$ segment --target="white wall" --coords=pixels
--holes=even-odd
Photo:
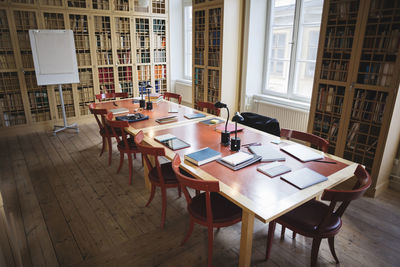
[[[172,92],[175,92],[175,86],[176,80],[183,79],[183,34],[183,9],[182,0],[169,0],[169,38],[170,56],[169,60],[170,64],[170,71],[171,83],[170,87]]]
[[[244,40],[245,38],[243,53],[243,66],[242,70],[243,74],[242,82],[241,111],[252,110],[252,98],[254,94],[260,94],[262,89],[264,58],[266,33],[267,5],[267,1],[263,0],[251,0],[246,2],[246,10],[244,32]]]

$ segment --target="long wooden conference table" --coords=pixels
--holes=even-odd
[[[322,162],[302,162],[286,153],[285,165],[289,166],[293,171],[305,167],[309,168],[328,177],[327,181],[312,186],[302,190],[298,189],[277,177],[271,178],[263,174],[255,169],[261,164],[265,164],[259,162],[246,167],[240,170],[234,171],[215,161],[199,166],[183,161],[185,154],[207,147],[221,152],[223,157],[234,153],[227,147],[220,144],[220,133],[214,130],[216,126],[210,126],[200,122],[216,116],[204,113],[206,117],[195,119],[186,119],[184,114],[203,113],[194,109],[163,100],[158,103],[153,103],[153,110],[139,110],[143,114],[149,116],[149,119],[132,123],[126,130],[133,135],[142,130],[145,134],[145,142],[152,146],[165,147],[166,157],[172,160],[175,154],[179,154],[183,162],[181,167],[197,178],[205,180],[219,180],[221,194],[242,208],[243,212],[242,219],[239,266],[250,266],[251,261],[254,220],[256,218],[265,223],[270,221],[306,202],[311,199],[320,195],[324,189],[330,188],[352,177],[357,164],[329,154],[324,154],[326,159],[336,164],[330,164]],[[270,142],[279,138],[277,137],[245,126],[242,131],[238,132],[242,145],[257,142],[277,150],[282,146],[292,143],[291,141],[283,140],[277,145]],[[171,134],[190,144],[190,147],[173,151],[154,140],[155,135]],[[131,99],[125,99],[116,101],[97,103],[95,107],[109,110],[123,107],[128,109],[130,114],[138,111],[139,104],[133,103]],[[175,122],[164,124],[157,123],[156,119],[176,114],[177,118]],[[177,108],[179,113],[168,113],[170,108]],[[145,168],[146,185],[150,186],[147,177],[147,171]],[[241,150],[247,151],[246,147]]]

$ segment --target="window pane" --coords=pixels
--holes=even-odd
[[[323,2],[322,0],[307,0],[303,3],[299,27],[299,32],[297,46],[297,55],[294,80],[293,83],[293,93],[301,97],[311,98],[312,89],[314,77],[315,65],[318,47],[320,24]]]
[[[270,43],[268,51],[268,65],[266,83],[266,89],[276,93],[287,93],[291,52],[291,45],[290,43],[292,39],[295,8],[295,0],[275,0],[271,8],[271,29],[269,32],[269,37]]]

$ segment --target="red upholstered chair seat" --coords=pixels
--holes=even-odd
[[[242,214],[242,209],[235,204],[228,200],[218,193],[212,191],[210,195],[211,203],[211,208],[213,216],[213,223],[222,223],[230,221],[241,220]],[[199,220],[207,222],[206,205],[206,195],[204,192],[198,195],[197,195],[192,198],[192,202],[188,206],[188,210],[191,215]]]
[[[281,219],[291,225],[296,225],[297,229],[301,232],[310,232],[317,231],[319,226],[327,213],[329,212],[329,206],[319,201],[312,200],[281,216],[280,219]],[[319,231],[324,232],[330,232],[340,228],[342,223],[341,218],[333,214],[330,218],[329,222],[325,225],[324,225],[323,229],[319,229]]]
[[[160,165],[162,174],[163,174],[164,182],[166,184],[176,184],[178,183],[175,173],[173,172],[171,162],[163,164]],[[160,180],[158,176],[157,169],[156,167],[155,167],[151,169],[149,173],[149,179],[154,182],[156,183],[160,183]]]

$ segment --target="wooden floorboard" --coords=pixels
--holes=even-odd
[[[140,154],[133,162],[134,174],[132,185],[128,185],[128,165],[126,157],[121,172],[116,173],[119,163],[119,154],[113,141],[112,165],[108,167],[108,155],[106,151],[100,158],[101,143],[97,123],[80,124],[80,133],[62,132],[54,136],[50,133],[40,132],[14,137],[0,138],[0,187],[4,214],[1,226],[12,222],[12,233],[0,231],[2,239],[14,236],[22,266],[204,266],[207,261],[207,230],[197,224],[191,237],[183,246],[179,245],[188,228],[185,197],[178,198],[177,189],[167,190],[167,221],[164,229],[160,228],[161,218],[161,197],[158,189],[152,204],[145,208],[150,193],[145,188]],[[343,227],[335,239],[336,251],[342,266],[397,266],[400,261],[400,193],[389,190],[375,199],[365,198],[352,202],[343,218]],[[284,236],[280,236],[281,226],[277,226],[273,242],[271,257],[268,261],[264,261],[266,240],[268,226],[256,220],[253,237],[252,266],[309,266],[312,240],[299,235],[293,240],[291,231],[287,230]],[[215,231],[213,266],[238,266],[241,222],[233,226]],[[323,239],[318,256],[318,266],[336,266],[329,249],[327,241]],[[0,255],[0,264],[5,262],[11,266],[19,262],[9,250],[14,242],[10,240],[1,240],[1,247],[9,248]]]

